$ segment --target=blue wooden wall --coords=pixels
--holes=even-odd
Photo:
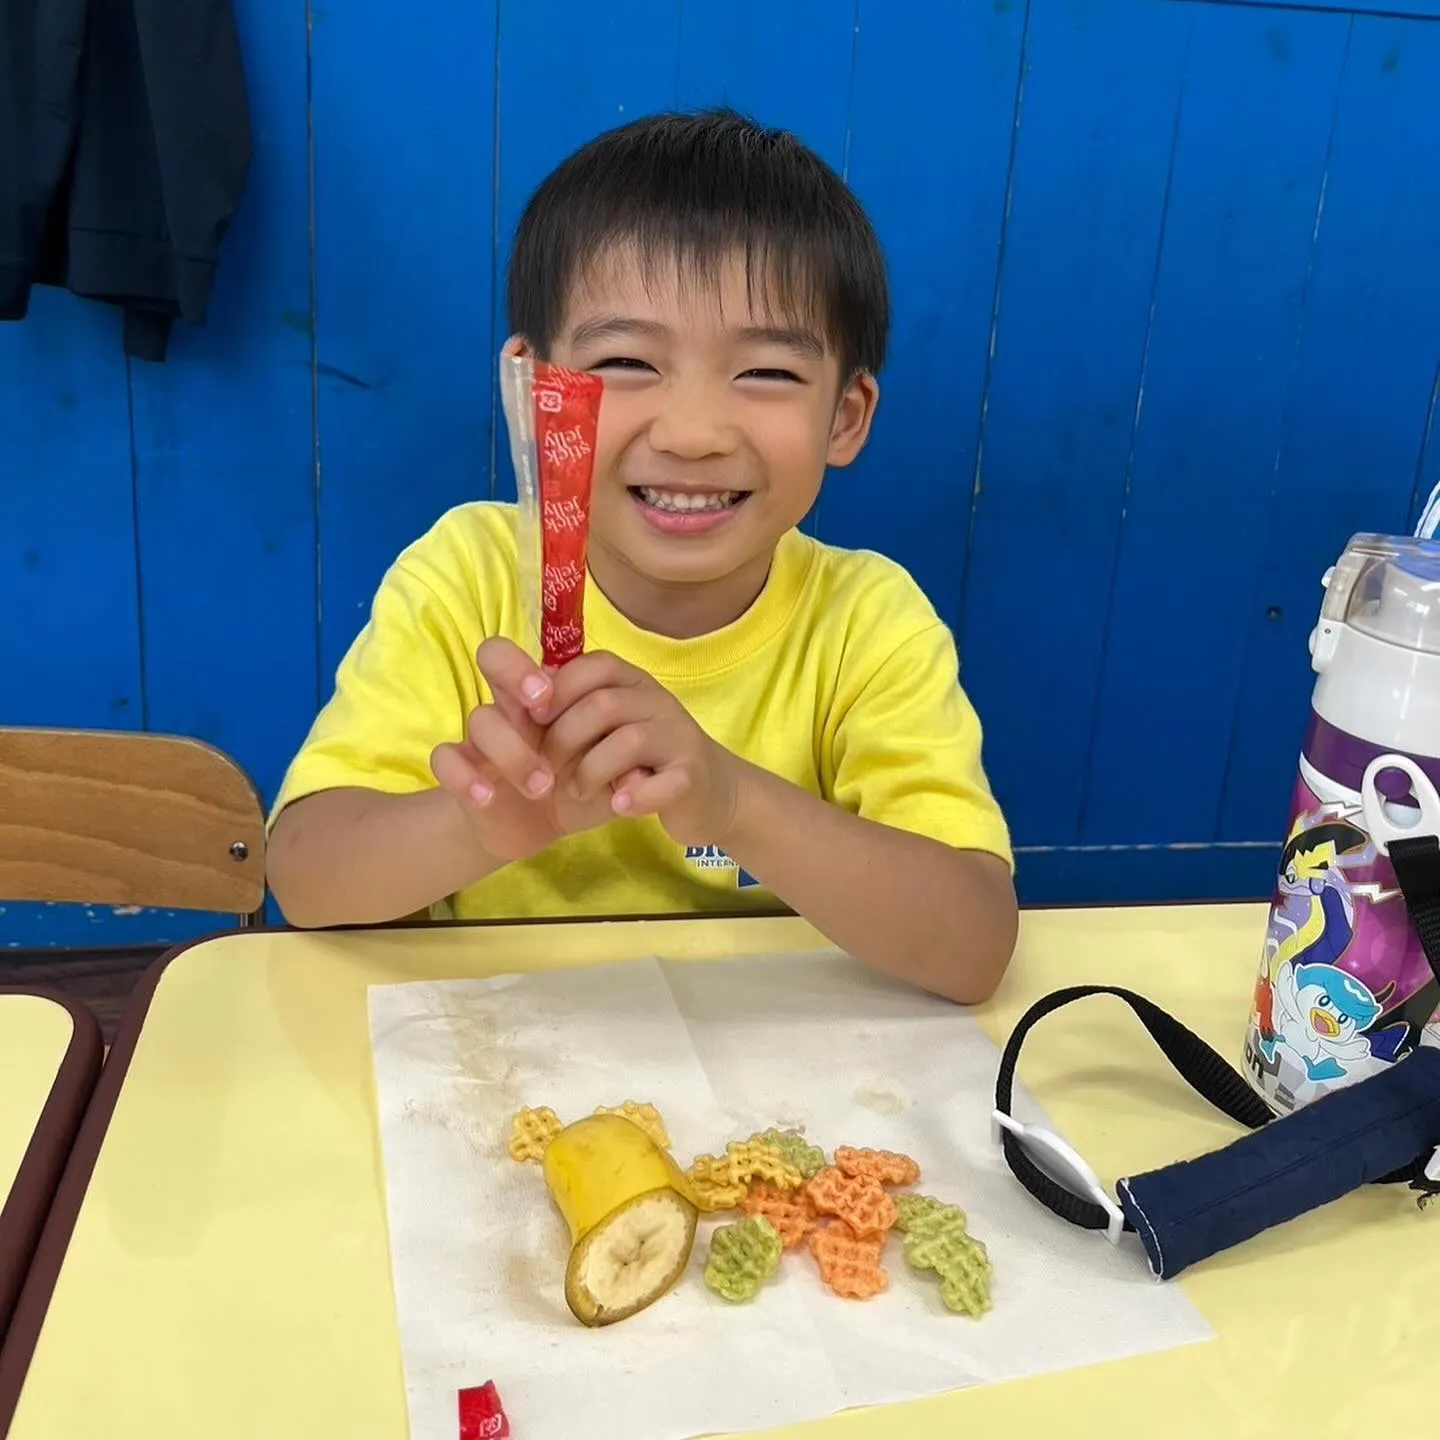
[[[1254,894],[1267,890],[1311,680],[1306,646],[1324,570],[1356,529],[1406,530],[1440,471],[1440,447],[1429,447],[1440,352],[1440,0],[1387,0],[1383,12],[1190,0],[614,0],[419,0],[238,0],[256,135],[255,170],[222,258],[211,324],[176,336],[169,364],[126,363],[114,314],[50,292],[0,342],[0,721],[185,731],[230,749],[272,793],[391,557],[451,503],[511,491],[493,388],[504,248],[526,194],[552,164],[592,133],[652,109],[726,101],[801,134],[845,172],[874,216],[892,262],[897,327],[876,436],[861,464],[832,478],[812,524],[826,541],[883,548],[910,566],[962,640],[965,679],[988,726],[990,768],[1021,845],[1021,885],[1028,901]],[[13,906],[0,920],[0,943],[112,942],[190,934],[193,920]]]

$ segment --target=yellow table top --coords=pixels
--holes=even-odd
[[[366,985],[641,957],[697,958],[823,948],[802,921],[739,921],[230,935],[182,952],[162,974],[115,1105],[17,1407],[10,1440],[71,1440],[100,1426],[112,1440],[280,1440],[343,1435],[349,1440],[401,1440],[408,1428],[392,1291],[367,1023]],[[1200,1266],[1179,1281],[1217,1331],[1217,1340],[1120,1362],[847,1415],[785,1432],[792,1437],[983,1435],[1109,1437],[1125,1422],[1168,1437],[1316,1437],[1412,1427],[1432,1409],[1440,1335],[1440,1222],[1392,1188],[1372,1187]],[[1135,987],[1189,1022],[1225,1055],[1238,1057],[1264,924],[1264,907],[1239,906],[1027,913],[1018,958],[999,996],[979,1013],[997,1042],[1039,995],[1064,984],[1099,981]],[[1036,1030],[1020,1073],[1063,1130],[1107,1180],[1224,1144],[1237,1131],[1183,1087],[1121,1004],[1097,997]],[[1016,1185],[1016,1205],[1035,1203]]]
[[[4,1335],[19,1286],[25,1274],[83,1106],[88,1099],[98,1067],[101,1037],[90,1015],[46,995],[0,990],[0,1338]]]
[[[75,1032],[71,1013],[53,1001],[35,994],[0,993],[0,1207],[10,1192]]]

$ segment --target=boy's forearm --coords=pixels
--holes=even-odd
[[[267,853],[267,874],[274,895],[289,924],[304,928],[387,923],[414,914],[501,868],[478,844],[472,828],[454,800],[440,788],[398,796],[353,787],[317,793],[286,808],[274,825]]]
[[[727,853],[836,945],[876,969],[963,1004],[980,1003],[994,992],[1012,956],[1018,929],[1017,905],[1008,867],[995,856],[955,850],[936,841],[859,818],[763,770],[747,765],[734,829],[726,842]]]

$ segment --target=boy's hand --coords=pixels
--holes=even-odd
[[[534,856],[565,835],[590,829],[615,818],[606,795],[581,801],[556,781],[556,767],[542,752],[546,720],[554,710],[554,677],[535,664],[518,646],[502,638],[487,640],[477,651],[477,663],[494,696],[494,704],[478,706],[468,717],[464,741],[437,746],[430,760],[437,782],[459,802],[474,826],[481,847],[496,861],[506,863]]]
[[[655,813],[677,844],[721,844],[735,818],[743,770],[742,761],[708,736],[674,696],[649,674],[606,652],[588,652],[553,676],[554,694],[544,712],[549,718],[540,752],[557,775],[560,792],[587,809],[599,802],[613,814],[632,818]]]

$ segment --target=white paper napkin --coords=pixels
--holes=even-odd
[[[966,1012],[875,976],[846,958],[829,954],[696,964],[650,960],[492,980],[372,987],[370,1009],[397,1307],[414,1440],[456,1440],[457,1390],[495,1380],[518,1440],[661,1440],[769,1428],[836,1412],[1133,1355],[1209,1338],[1213,1332],[1179,1289],[1154,1283],[1140,1254],[1060,1223],[1019,1188],[989,1138],[997,1050]],[[803,1128],[816,1144],[887,1147],[913,1155],[925,1170],[920,1190],[962,1205],[994,1264],[993,1310],[977,1322],[944,1311],[934,1277],[909,1270],[897,1237],[885,1250],[890,1289],[870,1302],[841,1301],[823,1288],[808,1251],[787,1252],[779,1274],[750,1305],[730,1306],[705,1290],[700,1273],[714,1220],[704,1220],[689,1270],[673,1293],[632,1319],[598,1331],[581,1328],[565,1306],[562,1284],[568,1237],[545,1192],[539,1166],[513,1163],[504,1148],[510,1118],[521,1106],[550,1105],[567,1121],[628,1099],[654,1102],[663,1112],[680,1162],[771,1125]],[[1027,1121],[1044,1117],[1018,1085],[1015,1112]]]

